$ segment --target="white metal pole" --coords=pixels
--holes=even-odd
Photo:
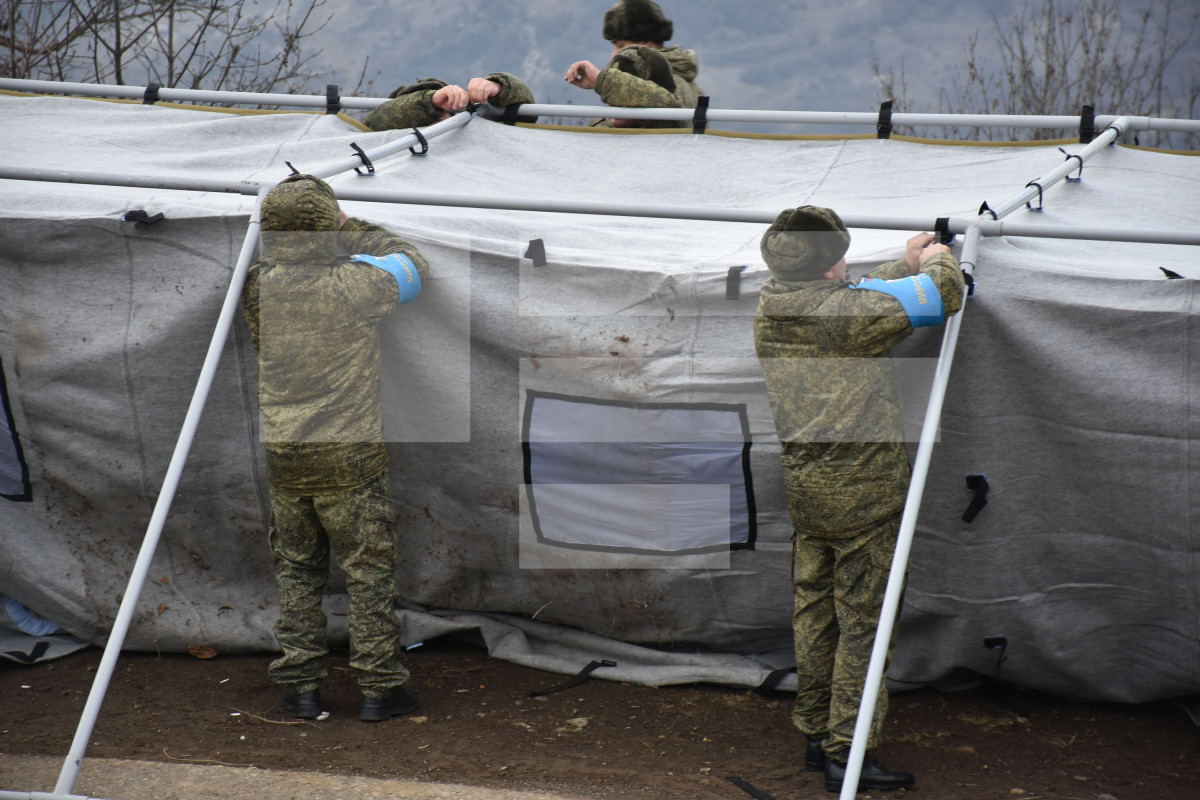
[[[850,753],[839,800],[853,800],[856,793],[870,730],[886,665],[889,644],[898,612],[915,529],[958,337],[966,307],[965,287],[962,311],[950,318],[946,326],[935,379],[931,392],[911,479],[867,674],[864,685]],[[1072,168],[1082,168],[1083,163],[1118,136],[1127,121],[1121,117],[1077,155],[1068,157],[1067,162],[1041,180],[1043,190],[1062,180]],[[967,229],[960,262],[968,272],[973,273],[981,230],[977,225]],[[1028,187],[994,211],[996,218],[1005,216],[1031,199],[1030,190],[1037,196],[1036,188]]]

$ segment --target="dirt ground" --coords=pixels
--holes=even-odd
[[[801,738],[789,722],[790,698],[705,685],[652,688],[595,680],[539,700],[528,693],[560,684],[565,678],[490,658],[480,647],[444,638],[409,652],[408,662],[422,703],[415,715],[372,724],[357,720],[358,695],[343,651],[334,654],[323,696],[331,716],[324,721],[295,722],[279,707],[278,690],[264,680],[269,655],[197,657],[183,655],[128,654],[121,656],[87,755],[93,757],[235,765],[541,791],[615,800],[743,800],[753,795],[728,779],[735,776],[766,796],[784,800],[829,797],[820,775],[802,771]],[[893,696],[886,743],[879,753],[882,763],[916,773],[914,792],[865,794],[895,800],[914,793],[923,800],[1169,800],[1200,797],[1200,731],[1181,709],[1168,703],[1133,706],[1075,702],[1034,692],[984,689],[944,694],[928,688]],[[51,663],[27,666],[0,661],[0,754],[66,755],[101,655],[96,648]],[[0,786],[2,790],[47,791],[52,787]]]

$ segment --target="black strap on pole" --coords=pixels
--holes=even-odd
[[[1094,106],[1088,105],[1083,105],[1080,113],[1079,142],[1082,144],[1089,144],[1095,137],[1095,110]]]
[[[727,300],[738,300],[740,296],[740,277],[746,268],[746,264],[741,266],[736,266],[728,268],[726,283],[726,292],[725,296]]]
[[[142,103],[146,105],[152,105],[156,103],[160,100],[159,91],[162,88],[160,84],[155,82],[150,82],[146,87],[143,96]]]
[[[606,667],[613,667],[617,666],[617,662],[605,659],[601,661],[592,661],[573,677],[565,683],[546,689],[529,692],[529,697],[538,697],[545,696],[568,689],[583,683],[592,672],[599,668]]]
[[[1033,208],[1031,204],[1031,200],[1027,202],[1026,206],[1029,211],[1040,212],[1043,210],[1043,188],[1038,181],[1034,180],[1027,183],[1026,188],[1030,186],[1036,186],[1038,191],[1038,198],[1039,204],[1037,208]]]
[[[979,473],[965,476],[967,489],[973,493],[973,497],[962,517],[963,522],[971,523],[977,515],[987,504],[988,485],[985,474]]]
[[[975,288],[975,280],[972,273],[967,271],[964,268],[963,273],[964,282],[967,288],[967,297],[973,297]]]
[[[424,156],[428,154],[429,149],[429,145],[427,140],[422,133],[417,127],[413,127],[413,132],[417,139],[422,149],[418,152],[414,146],[409,148],[411,155],[416,156]]]
[[[1067,182],[1078,182],[1082,180],[1082,173],[1084,162],[1081,156],[1077,154],[1069,154],[1061,147],[1057,149],[1065,155],[1066,160],[1075,159],[1078,161],[1079,169],[1077,176],[1073,178],[1068,175],[1066,177]]]
[[[503,124],[514,126],[518,120],[518,110],[521,104],[517,103],[515,104],[511,104],[505,107],[502,119]]]
[[[693,134],[705,134],[707,125],[707,112],[710,100],[709,96],[699,96],[692,121],[693,129]]]
[[[998,217],[994,210],[989,207],[988,203],[985,200],[981,205],[977,215],[981,216],[986,213],[991,214],[993,220],[998,220]]]
[[[368,175],[375,175],[375,168],[364,150],[356,142],[351,142],[350,145],[362,161],[362,165],[366,167]],[[357,167],[355,169],[356,174],[362,175],[361,168]]]
[[[335,115],[339,113],[341,109],[339,89],[338,85],[334,84],[329,84],[326,88],[326,114],[331,115]]]
[[[877,139],[890,139],[892,132],[892,118],[893,100],[888,100],[881,103],[878,116],[877,125]]]
[[[300,174],[300,171],[292,165],[291,161],[285,161],[286,166],[291,170],[291,175],[295,175]]]
[[[948,246],[953,242],[955,235],[949,231],[949,217],[936,218],[935,225],[935,231],[937,234],[937,243]]]

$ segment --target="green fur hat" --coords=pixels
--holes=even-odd
[[[669,62],[659,51],[645,46],[635,45],[621,49],[608,64],[606,68],[614,68],[652,82],[672,93],[676,92],[676,85]]]
[[[609,41],[648,42],[662,43],[671,39],[673,35],[673,22],[665,16],[660,6],[650,0],[620,0],[605,14],[603,32],[604,38]]]
[[[761,255],[773,277],[784,282],[801,282],[819,279],[839,262],[849,248],[850,237],[840,217],[831,209],[808,205],[782,211],[763,235],[760,242]]]

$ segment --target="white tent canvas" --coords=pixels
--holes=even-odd
[[[597,657],[618,662],[596,676],[658,684],[704,679],[754,687],[791,662],[790,537],[774,430],[751,337],[758,288],[768,276],[757,250],[763,225],[344,201],[347,212],[385,225],[419,245],[433,266],[421,299],[384,323],[384,402],[401,541],[400,587],[410,642],[457,630],[480,630],[494,654],[550,670],[571,673]],[[1196,247],[1000,237],[982,241],[918,528],[890,679],[902,685],[944,681],[964,670],[995,675],[998,656],[984,638],[1005,640],[1004,679],[1078,697],[1138,701],[1200,692],[1198,452]],[[237,194],[0,180],[0,365],[6,386],[0,444],[0,591],[90,642],[104,640],[159,489],[245,233],[253,200]],[[508,126],[478,119],[431,142],[427,156],[397,156],[330,180],[336,190],[372,189],[766,211],[814,202],[850,214],[973,218],[983,201],[1004,201],[1064,160],[1057,147],[946,146],[894,140],[799,141],[683,134],[634,136]],[[126,646],[175,650],[203,642],[222,652],[270,649],[277,609],[265,536],[269,520],[250,337],[240,320],[230,337]],[[304,114],[247,115],[69,99],[0,96],[2,166],[272,184],[296,169],[309,172],[406,135],[365,132],[341,117]],[[1192,230],[1200,223],[1200,158],[1112,146],[1084,166],[1081,180],[1047,190],[1041,212],[1017,211],[1036,224]],[[916,433],[941,332],[924,328],[896,352]],[[899,256],[907,232],[855,229],[849,257],[853,271]],[[965,475],[987,474],[989,504],[967,524]],[[327,602],[336,629],[347,598],[336,580]],[[150,226],[123,219],[137,209],[164,217]]]

